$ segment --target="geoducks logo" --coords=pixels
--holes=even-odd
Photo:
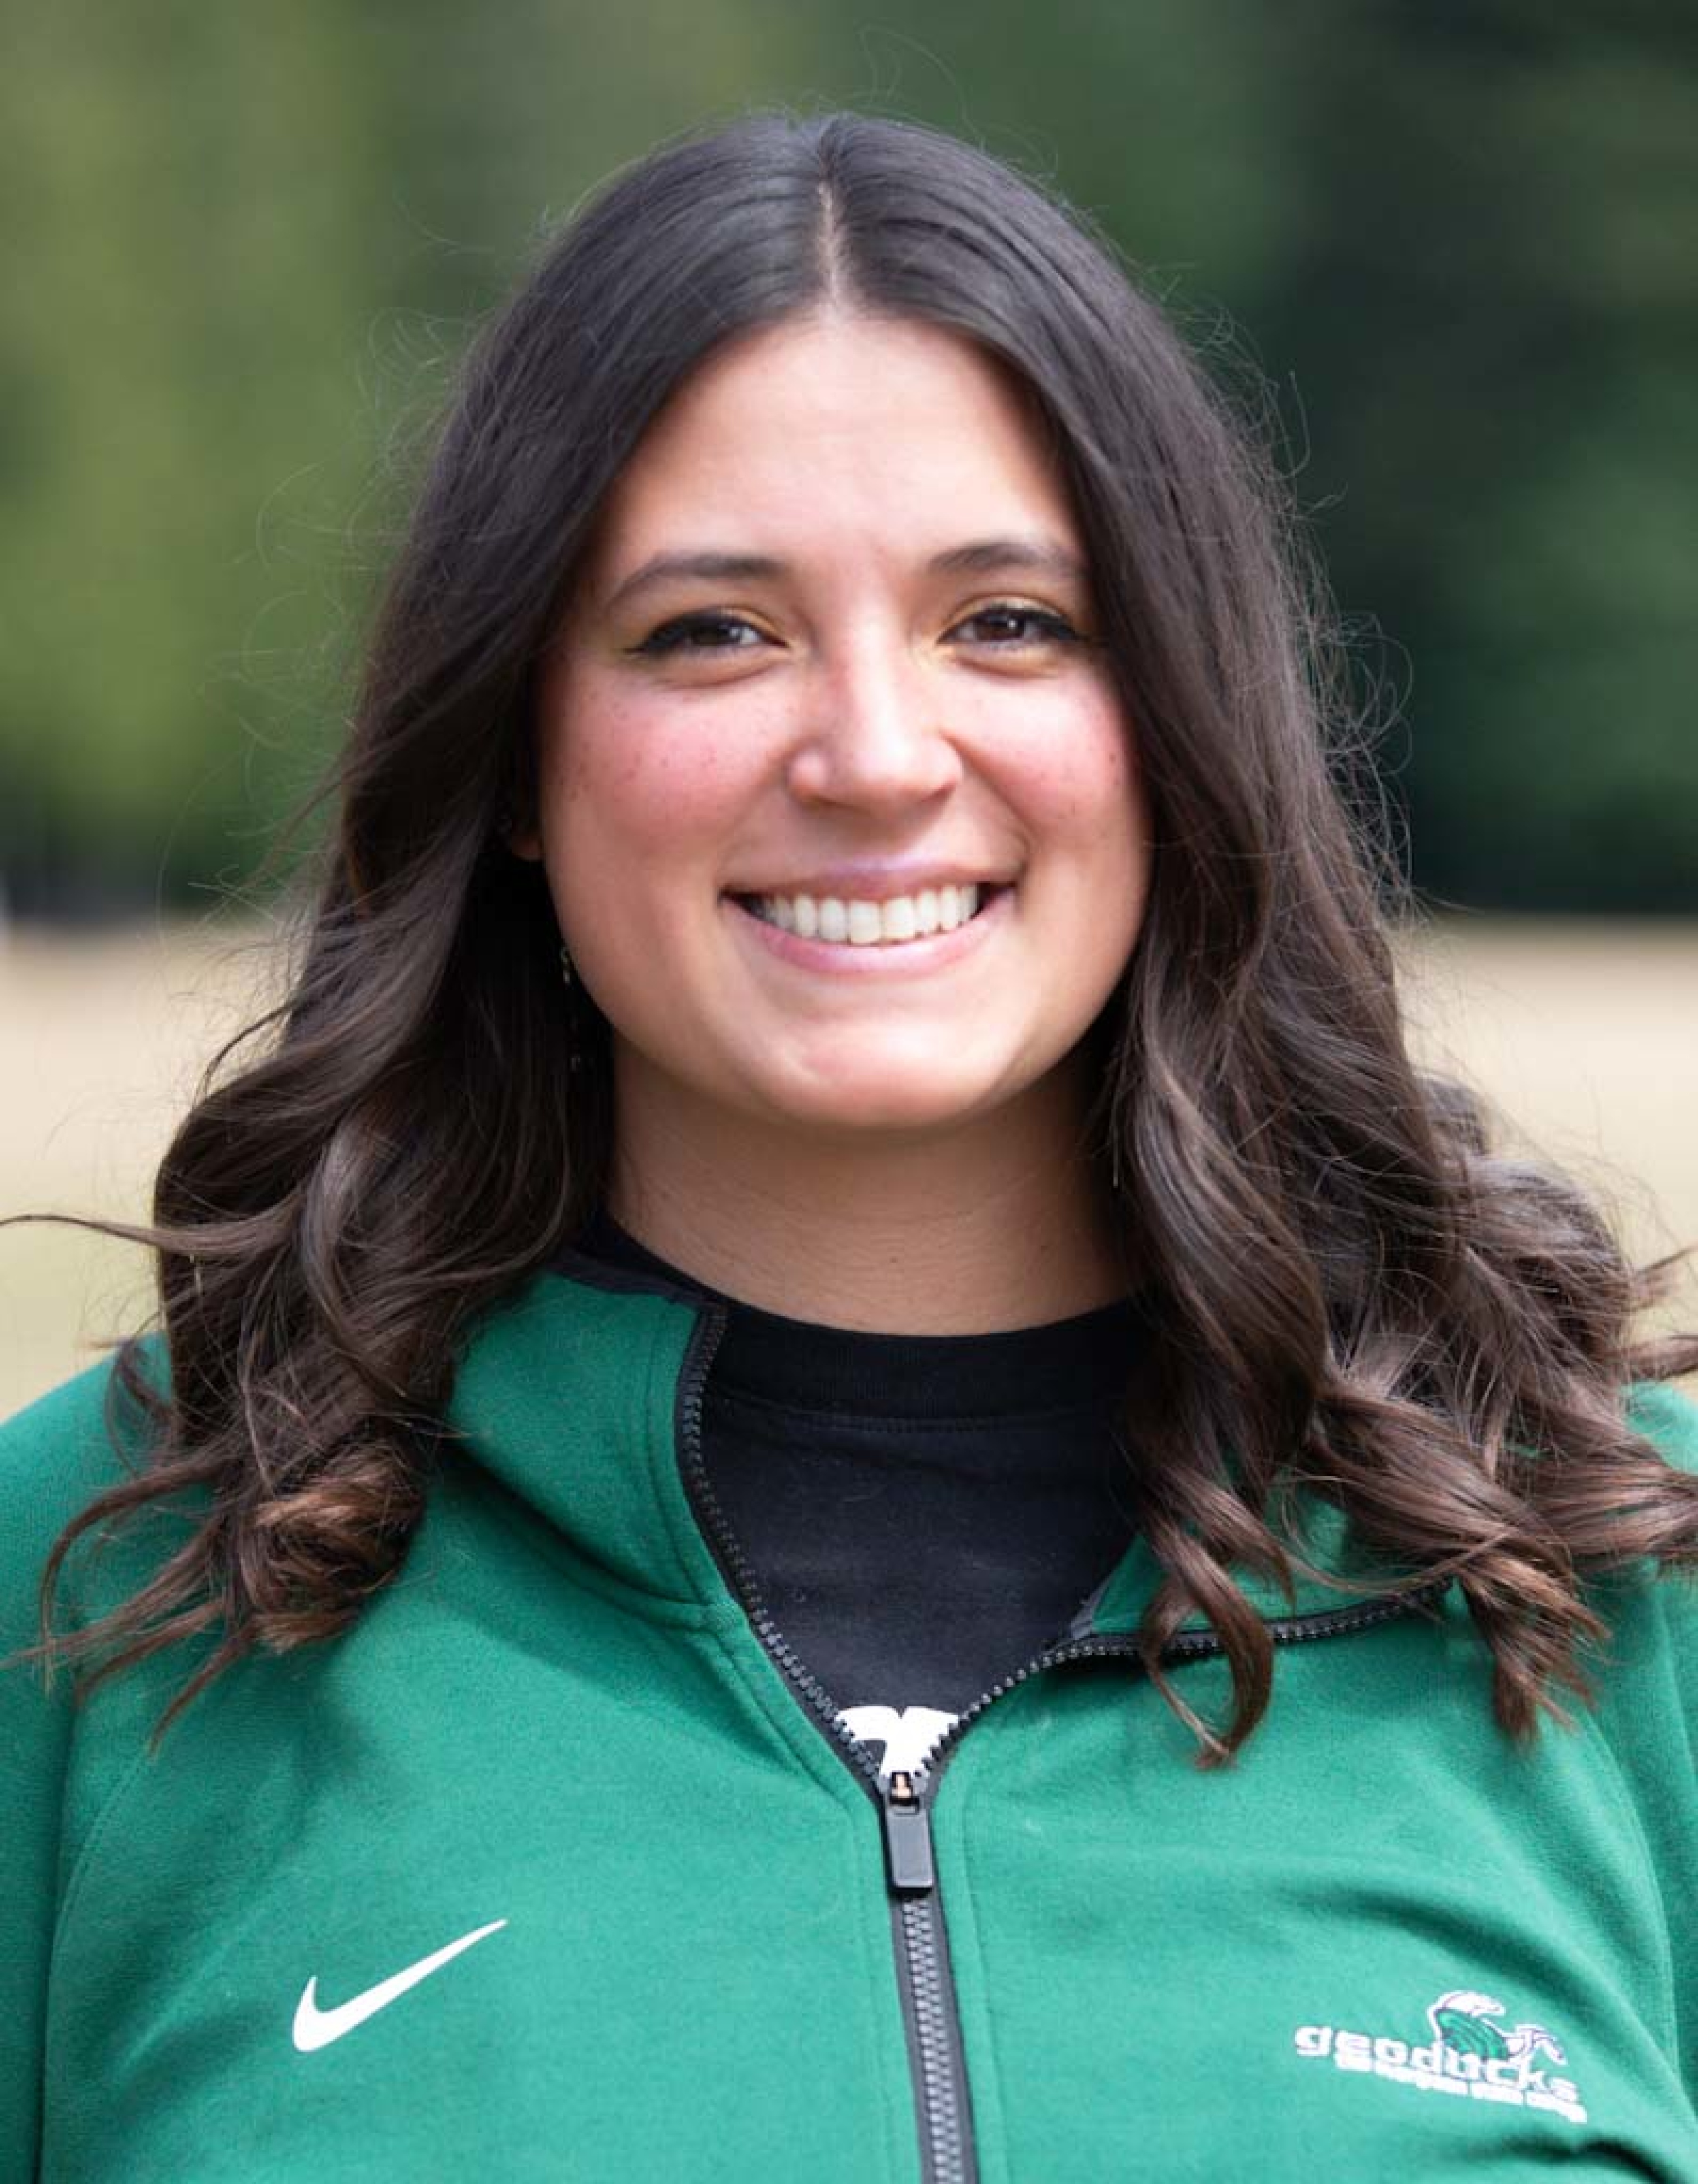
[[[1550,2075],[1549,2068],[1567,2069],[1567,2053],[1556,2035],[1545,2026],[1531,2023],[1504,2024],[1505,2004],[1484,1993],[1457,1989],[1440,1996],[1426,2011],[1432,2041],[1415,2046],[1398,2038],[1322,2025],[1301,2025],[1293,2036],[1298,2054],[1312,2059],[1331,2059],[1340,2070],[1371,2075],[1422,2091],[1544,2110],[1579,2125],[1588,2119],[1577,2087],[1567,2077]]]

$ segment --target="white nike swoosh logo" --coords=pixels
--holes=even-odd
[[[316,2003],[316,1975],[309,1979],[297,2005],[292,2026],[293,2045],[300,2053],[312,2052],[336,2042],[456,1957],[508,1924],[504,1918],[478,1928],[333,2008],[321,2011]]]

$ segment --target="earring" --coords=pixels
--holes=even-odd
[[[559,951],[562,981],[565,986],[570,989],[574,983],[573,968],[567,944],[562,942]]]

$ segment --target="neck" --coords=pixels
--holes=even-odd
[[[610,1212],[647,1249],[723,1294],[789,1318],[854,1329],[926,1334],[989,1333],[1063,1319],[1124,1296],[1128,1284],[1097,1179],[1085,1155],[1077,1090],[1057,1072],[1020,1101],[941,1133],[788,1134],[765,1121],[717,1108],[677,1117],[635,1072],[621,1072]]]

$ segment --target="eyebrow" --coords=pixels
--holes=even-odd
[[[1088,571],[1082,560],[1057,543],[1041,538],[1000,538],[977,541],[949,549],[934,557],[929,566],[935,573],[990,574],[1004,569],[1033,571],[1083,585],[1088,580]]]
[[[610,593],[606,604],[610,610],[637,594],[665,581],[692,577],[713,582],[746,582],[775,578],[785,573],[786,564],[771,557],[721,551],[660,553],[643,563]]]
[[[990,574],[1004,570],[1036,572],[1074,583],[1085,584],[1088,574],[1082,560],[1057,543],[1041,538],[995,538],[968,542],[938,553],[927,564],[929,574]],[[664,582],[684,579],[732,582],[774,580],[790,573],[790,565],[771,556],[721,551],[665,552],[650,558],[617,586],[606,600],[608,611]]]

